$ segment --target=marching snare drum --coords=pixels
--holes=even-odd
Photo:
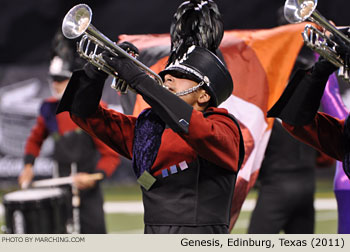
[[[47,233],[67,233],[66,226],[69,212],[68,205],[68,198],[65,191],[59,188],[43,188],[39,189],[31,189],[15,191],[4,195],[3,200],[5,211],[6,233],[40,234]]]

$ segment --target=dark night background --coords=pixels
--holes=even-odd
[[[97,28],[111,39],[116,41],[118,34],[168,33],[172,16],[183,0],[122,0],[104,0],[92,1],[86,0],[85,2],[74,0],[1,0],[0,31],[0,64],[18,64],[23,65],[40,63],[47,60],[50,41],[56,30],[60,28],[63,17],[71,7],[79,3],[86,3],[93,9],[93,23]],[[284,5],[285,0],[216,0],[223,17],[226,30],[239,29],[270,28],[276,26],[277,10]],[[334,21],[338,25],[346,25],[350,23],[348,13],[350,2],[342,0],[320,0],[317,8],[326,18]]]

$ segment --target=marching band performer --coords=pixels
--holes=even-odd
[[[269,110],[267,116],[280,118],[283,122],[283,126],[294,136],[301,141],[308,144],[330,156],[338,160],[343,161],[344,170],[349,179],[350,177],[350,130],[349,126],[350,120],[348,115],[346,120],[333,117],[326,113],[321,112],[317,112],[320,105],[320,101],[322,97],[329,76],[338,69],[331,63],[326,60],[321,56],[318,61],[314,64],[312,68],[305,70],[300,70],[295,74],[282,95],[275,105]],[[349,50],[336,49],[345,57],[349,57]]]
[[[90,134],[96,136],[118,153],[132,160],[133,168],[142,190],[144,213],[145,233],[228,233],[231,203],[237,174],[244,157],[244,145],[239,125],[233,116],[224,109],[216,108],[231,95],[233,88],[232,78],[222,61],[211,51],[201,45],[190,43],[180,49],[174,45],[167,67],[159,73],[164,82],[162,86],[143,71],[130,59],[104,52],[103,58],[133,90],[140,94],[151,107],[143,111],[137,118],[106,109],[98,104],[107,74],[99,70],[90,63],[86,64],[83,69],[74,73],[60,103],[57,114],[69,110],[72,120]],[[185,10],[190,4],[199,11],[208,11],[212,1],[189,1],[180,6],[178,10]],[[177,39],[174,32],[172,32],[172,43]],[[174,25],[172,29],[180,32]],[[194,18],[193,22],[199,21]]]
[[[53,54],[49,69],[50,83],[53,96],[44,100],[40,108],[40,113],[28,139],[25,147],[24,168],[17,180],[22,188],[30,184],[34,176],[33,166],[36,158],[39,154],[43,141],[49,136],[53,137],[55,143],[53,157],[58,166],[58,172],[60,177],[71,176],[71,164],[76,163],[78,171],[74,177],[74,186],[79,189],[80,202],[79,209],[79,219],[80,233],[106,233],[106,230],[103,207],[103,196],[99,183],[90,177],[88,173],[100,173],[104,176],[109,176],[113,173],[120,162],[119,156],[107,146],[95,137],[91,137],[80,129],[71,119],[67,112],[56,115],[56,110],[59,102],[72,74],[73,69],[80,65],[79,58],[74,57],[74,52],[68,40],[67,41],[59,31],[56,35],[53,41]]]
[[[177,46],[172,47],[170,59],[165,69],[158,74],[164,81],[160,84],[138,67],[136,62],[129,57],[112,55],[108,50],[101,53],[106,64],[118,74],[119,82],[127,83],[131,89],[140,94],[151,107],[143,111],[138,117],[130,116],[107,109],[99,105],[102,90],[107,74],[96,67],[90,62],[86,64],[82,70],[74,72],[60,103],[57,113],[69,111],[72,119],[82,128],[91,135],[96,136],[118,153],[132,160],[132,166],[142,191],[144,210],[145,233],[228,233],[231,203],[237,174],[244,157],[244,145],[239,125],[233,116],[225,109],[220,109],[216,107],[231,95],[233,88],[233,81],[226,67],[216,55],[205,47],[177,37],[174,39],[172,31],[172,42],[187,42],[181,49]],[[186,10],[188,4],[197,14],[189,24],[172,27],[177,32],[192,35],[200,41],[213,35],[223,37],[222,22],[217,33],[192,33],[192,28],[202,26],[199,32],[206,30],[205,23],[210,18],[212,1],[186,1],[178,10]],[[210,35],[201,39],[195,35]]]
[[[220,60],[212,53],[204,48],[193,46],[182,58],[171,64],[160,74],[164,80],[165,89],[139,68],[130,59],[105,55],[106,62],[118,71],[119,76],[125,81],[150,104],[151,109],[147,109],[137,118],[103,108],[99,103],[104,82],[107,76],[89,63],[81,70],[74,73],[63,96],[57,112],[69,111],[73,121],[90,134],[96,136],[118,153],[132,160],[134,170],[142,189],[144,211],[145,233],[228,233],[231,202],[237,173],[244,154],[243,143],[238,122],[225,110],[216,107],[231,95],[233,87],[231,76]]]

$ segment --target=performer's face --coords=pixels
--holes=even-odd
[[[52,91],[54,96],[59,99],[61,98],[68,84],[69,80],[70,79],[67,79],[62,81],[52,80]]]
[[[198,85],[198,83],[189,79],[177,78],[167,73],[164,77],[164,82],[163,84],[168,87],[169,91],[176,93],[187,90]],[[180,98],[193,107],[198,110],[204,110],[201,108],[201,104],[209,102],[210,98],[210,97],[204,89],[200,88],[195,91],[191,93],[185,95],[179,96]]]

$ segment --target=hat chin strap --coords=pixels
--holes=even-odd
[[[180,92],[176,92],[175,95],[178,96],[183,96],[194,92],[199,89],[199,88],[205,84],[204,80],[203,82],[202,80],[199,84],[193,87],[186,90]]]

